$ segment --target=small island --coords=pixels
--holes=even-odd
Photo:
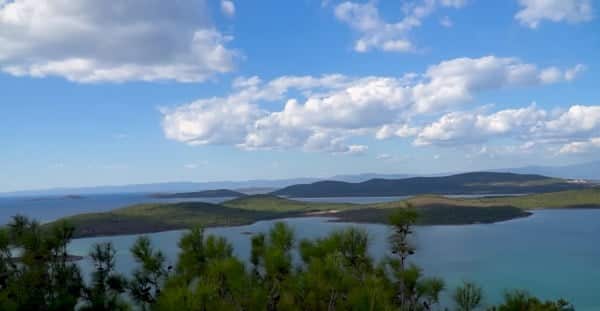
[[[106,212],[75,215],[63,219],[72,223],[76,227],[75,237],[84,237],[147,233],[190,228],[197,226],[207,227],[245,225],[258,221],[293,217],[332,216],[338,221],[377,223],[385,223],[390,212],[397,208],[413,206],[421,216],[418,225],[460,225],[498,222],[529,216],[534,209],[547,208],[593,208],[600,207],[600,188],[589,189],[573,190],[517,196],[503,196],[484,198],[450,198],[439,195],[419,195],[406,200],[373,204],[327,203],[306,202],[270,195],[255,195],[242,197],[216,204],[197,202],[139,204]]]

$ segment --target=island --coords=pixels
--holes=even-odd
[[[547,208],[591,208],[600,207],[600,188],[591,188],[518,196],[502,196],[482,198],[452,198],[439,195],[419,195],[408,199],[391,202],[372,204],[328,203],[305,202],[268,194],[246,196],[216,204],[197,202],[139,204],[106,212],[83,214],[63,218],[75,226],[75,237],[84,237],[147,233],[196,227],[231,226],[249,224],[258,221],[294,217],[331,216],[333,221],[385,223],[388,215],[393,209],[413,206],[421,216],[419,221],[419,225],[461,225],[483,223],[491,223],[529,216],[534,209]]]

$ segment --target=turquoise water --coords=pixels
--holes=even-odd
[[[60,218],[81,213],[100,212],[106,211],[135,204],[156,202],[157,203],[179,202],[190,201],[203,201],[213,203],[218,203],[231,198],[210,198],[202,199],[185,198],[167,199],[153,198],[145,194],[108,194],[104,195],[85,195],[79,199],[68,198],[60,196],[48,197],[0,197],[0,224],[4,224],[10,221],[11,217],[17,214],[27,216],[42,222],[52,221]]]
[[[226,197],[220,198],[186,198],[164,199],[151,197],[146,194],[106,194],[102,195],[84,195],[79,199],[68,198],[63,196],[35,197],[0,197],[0,224],[4,224],[10,221],[11,217],[17,214],[28,216],[42,222],[52,221],[60,218],[76,214],[84,213],[108,211],[113,209],[140,203],[159,203],[200,201],[212,203],[219,203],[231,199]],[[389,197],[340,197],[318,198],[293,198],[299,200],[318,202],[329,202],[366,204],[401,200],[407,198],[407,196],[393,196]],[[457,195],[451,197],[480,197],[483,195]]]
[[[600,310],[600,304],[595,301],[596,294],[600,292],[600,248],[597,243],[600,232],[600,210],[582,209],[578,210],[538,210],[530,217],[501,223],[463,226],[431,226],[417,228],[414,239],[419,249],[414,259],[428,274],[443,277],[451,289],[463,280],[474,281],[484,286],[488,302],[498,301],[506,288],[525,288],[534,294],[550,299],[563,297],[574,303],[578,310]],[[20,213],[42,221],[49,221],[66,216],[86,212],[104,211],[136,203],[175,201],[150,198],[142,194],[88,195],[81,199],[68,199],[59,197],[38,199],[26,198],[0,198],[0,223],[6,223],[13,215]],[[118,270],[129,274],[135,265],[128,251],[137,235],[102,238],[79,239],[72,242],[71,250],[74,254],[85,255],[93,243],[108,240],[112,241],[118,249]],[[227,237],[234,244],[236,254],[242,258],[248,258],[250,250],[249,236],[243,232],[263,232],[268,230],[273,222],[266,221],[247,226],[209,229],[208,232]],[[329,218],[298,218],[284,220],[295,228],[299,238],[312,238],[322,236],[333,230],[354,224],[328,222]],[[360,224],[359,226],[367,229],[373,241],[371,251],[374,256],[379,258],[386,254],[387,246],[388,227],[374,224]],[[166,253],[170,261],[174,262],[178,250],[177,243],[182,231],[172,231],[149,235],[158,247]],[[400,197],[355,197],[351,198],[311,198],[312,201],[367,203],[396,200]],[[80,262],[83,270],[89,272],[90,266],[86,259]],[[227,198],[215,198],[209,200],[216,203]],[[198,199],[185,199],[182,201],[193,201]]]
[[[427,274],[444,278],[449,288],[453,288],[463,280],[470,280],[478,283],[484,287],[487,302],[493,303],[499,300],[505,289],[512,288],[528,289],[531,293],[549,299],[565,298],[575,304],[577,310],[600,310],[597,295],[600,291],[600,250],[597,239],[600,233],[600,209],[581,209],[577,210],[538,210],[530,217],[500,223],[463,226],[433,226],[419,227],[415,230],[414,241],[419,249],[413,259]],[[365,228],[371,236],[372,244],[370,252],[379,259],[387,253],[388,226],[373,224],[356,224],[327,222],[331,218],[312,217],[283,220],[294,227],[298,238],[312,238],[325,235],[333,230],[353,225]],[[207,229],[208,233],[224,236],[234,245],[235,253],[246,260],[250,252],[250,237],[247,232],[266,232],[274,221],[263,221],[247,226]],[[128,274],[134,265],[127,251],[137,236],[131,235],[106,238],[75,239],[70,248],[74,254],[85,255],[93,243],[108,240],[112,241],[118,249],[118,270]],[[149,234],[154,243],[167,254],[170,261],[175,262],[177,251],[177,241],[183,231],[171,231],[161,233]],[[89,263],[85,260],[81,262],[84,270],[89,271]]]

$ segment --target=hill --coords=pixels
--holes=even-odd
[[[139,204],[102,213],[83,214],[65,218],[76,226],[75,237],[145,233],[188,228],[199,226],[207,227],[216,226],[227,226],[248,224],[261,220],[308,216],[331,216],[341,221],[377,223],[385,223],[390,212],[395,208],[406,206],[405,203],[411,203],[418,211],[420,215],[419,223],[423,225],[491,223],[530,215],[529,210],[540,208],[567,208],[600,207],[600,188],[573,190],[515,197],[468,198],[451,198],[435,195],[421,195],[401,201],[364,205],[359,204],[303,202],[269,195],[261,195],[249,196],[231,200],[220,204],[193,202],[166,204]]]
[[[187,192],[167,194],[167,193],[163,194],[163,193],[149,195],[152,197],[159,198],[220,198],[241,197],[246,194],[239,192],[235,191],[226,189],[218,189],[216,190],[209,190],[193,192]]]
[[[493,170],[499,172],[509,172],[523,174],[537,174],[554,177],[576,179],[600,180],[600,161],[593,161],[595,162],[590,162],[561,166],[531,166]]]
[[[222,203],[225,207],[236,208],[245,210],[260,211],[283,212],[314,212],[336,210],[349,209],[361,207],[359,204],[339,203],[322,203],[298,201],[267,194],[268,195],[258,195],[248,196],[228,201]]]
[[[82,214],[63,218],[76,226],[75,237],[83,237],[146,233],[189,228],[197,226],[207,227],[218,226],[228,226],[248,224],[261,220],[294,216],[294,213],[288,213],[269,211],[260,211],[227,207],[216,204],[197,202],[187,202],[183,203],[163,204],[140,204],[114,210],[107,212]]]
[[[332,197],[355,196],[400,196],[426,194],[508,194],[541,193],[585,188],[589,185],[573,183],[566,180],[538,175],[531,175],[508,173],[486,172],[475,172],[441,177],[418,177],[402,179],[372,179],[364,182],[356,183],[333,181],[323,181],[307,184],[294,185],[272,192],[276,195],[292,197]]]

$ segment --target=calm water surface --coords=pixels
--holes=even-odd
[[[146,203],[160,203],[194,201],[201,201],[213,203],[218,203],[232,198],[205,198],[201,199],[193,198],[162,199],[158,198],[153,198],[145,194],[108,194],[106,195],[85,195],[80,198],[68,198],[63,196],[47,197],[0,197],[0,225],[9,222],[12,216],[19,214],[31,217],[39,221],[44,222],[55,220],[64,217],[81,213],[100,212],[106,211],[135,204]]]
[[[475,281],[485,287],[487,301],[496,302],[506,288],[526,288],[534,294],[548,299],[565,298],[574,303],[578,310],[600,310],[597,295],[600,291],[600,248],[597,243],[600,232],[600,210],[581,209],[577,210],[538,210],[530,217],[501,223],[463,226],[430,226],[417,228],[414,239],[418,247],[417,255],[412,259],[425,269],[426,274],[443,277],[451,289],[463,280]],[[198,201],[198,199],[155,199],[142,194],[86,195],[83,199],[49,198],[0,198],[0,223],[6,223],[13,215],[20,213],[42,221],[50,221],[62,217],[79,213],[105,211],[133,204],[151,202]],[[329,218],[307,218],[285,219],[287,223],[294,227],[299,239],[321,237],[333,230],[353,225],[359,226],[369,231],[373,242],[370,250],[374,257],[380,258],[386,254],[389,228],[385,225],[336,223],[328,222]],[[137,235],[79,239],[71,243],[71,252],[77,255],[86,255],[94,242],[112,241],[118,250],[118,270],[129,274],[135,265],[128,251]],[[273,221],[263,221],[247,226],[207,229],[208,233],[224,236],[234,245],[236,255],[247,260],[250,252],[250,237],[246,232],[266,232],[272,225]],[[171,231],[149,235],[157,246],[165,252],[171,262],[175,261],[178,249],[177,242],[183,231]],[[323,202],[373,203],[398,200],[406,197],[353,197],[349,198],[321,198],[299,199]],[[79,262],[85,274],[91,270],[88,259]],[[213,198],[206,201],[217,203],[229,198]]]
[[[449,288],[453,288],[464,280],[474,281],[484,286],[487,302],[497,302],[506,288],[523,288],[544,298],[555,299],[562,297],[574,303],[578,310],[600,310],[597,295],[600,291],[600,248],[597,241],[600,231],[600,210],[581,210],[548,210],[536,211],[531,217],[494,224],[459,226],[435,226],[417,227],[414,238],[419,250],[412,259],[424,269],[426,274],[444,278]],[[283,220],[294,228],[299,239],[321,237],[334,230],[354,225],[364,228],[369,232],[373,243],[370,252],[379,259],[386,254],[389,227],[383,225],[338,223],[328,222],[331,218],[313,217]],[[234,246],[236,255],[247,260],[250,252],[250,237],[247,232],[266,232],[272,225],[274,221],[263,221],[247,226],[208,229],[206,232],[226,237]],[[70,248],[74,254],[85,255],[93,243],[110,240],[118,249],[118,270],[129,274],[135,264],[127,251],[137,236],[131,235],[106,238],[91,238],[74,240]],[[178,251],[176,243],[183,231],[171,231],[149,235],[155,244],[167,254],[170,261],[174,262]],[[80,262],[85,270],[89,271],[88,260]]]
[[[0,197],[0,224],[4,224],[10,221],[11,217],[17,214],[28,216],[42,222],[52,221],[60,218],[81,213],[100,212],[106,211],[135,204],[148,203],[188,202],[199,201],[213,203],[219,203],[233,198],[229,197],[207,198],[186,198],[164,199],[150,197],[146,194],[107,194],[105,195],[85,195],[80,198],[69,198],[62,196],[36,197]],[[294,198],[292,199],[312,202],[322,202],[345,203],[367,204],[403,200],[410,196],[390,196],[388,197],[339,197],[317,198]],[[494,195],[449,195],[449,197],[473,197],[492,196]]]

